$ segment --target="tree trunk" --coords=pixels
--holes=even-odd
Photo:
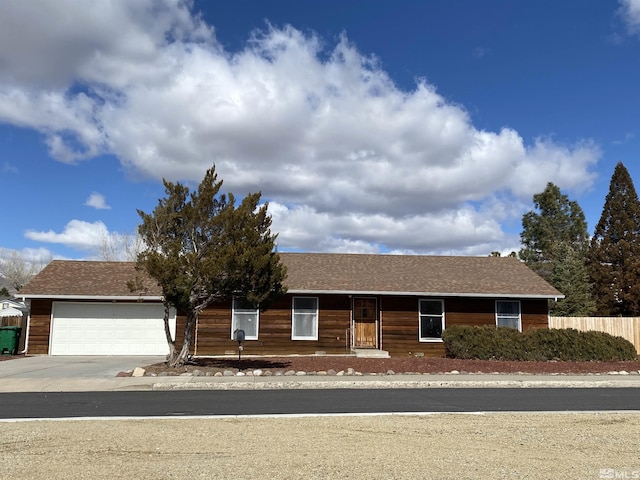
[[[164,324],[164,328],[165,334],[169,349],[169,352],[167,356],[167,364],[172,365],[176,360],[177,356],[177,352],[175,342],[171,335],[170,327],[169,323],[170,313],[170,306],[167,302],[163,302],[164,308],[164,318],[163,316]]]
[[[198,316],[198,312],[194,311],[188,311],[186,317],[185,329],[183,343],[181,350],[173,360],[168,362],[170,367],[180,367],[184,365],[188,359],[190,352],[190,348],[193,341],[195,327]]]

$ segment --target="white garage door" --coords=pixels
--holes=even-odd
[[[53,309],[50,355],[164,355],[169,353],[163,325],[164,307],[160,304],[128,303],[82,303],[54,302]],[[175,315],[172,311],[171,324],[171,333],[175,336]]]

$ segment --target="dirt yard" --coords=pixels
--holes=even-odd
[[[444,414],[417,416],[225,419],[205,419],[37,421],[1,424],[0,455],[0,476],[4,478],[65,480],[106,478],[115,479],[323,479],[573,479],[636,478],[640,473],[640,414],[502,414],[468,415]]]

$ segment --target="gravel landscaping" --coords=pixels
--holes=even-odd
[[[414,373],[418,374],[439,373],[485,373],[568,374],[625,374],[638,375],[640,371],[640,361],[610,362],[536,362],[514,361],[466,360],[443,358],[412,357],[372,358],[358,358],[351,356],[306,356],[243,358],[239,362],[237,357],[213,358],[196,358],[183,367],[170,369],[165,363],[144,366],[145,375],[180,375],[187,374],[209,376],[235,375],[239,372],[250,375],[257,372],[261,375],[293,375],[299,372],[303,372],[308,375],[367,374],[385,375]],[[122,375],[132,374],[124,371]]]

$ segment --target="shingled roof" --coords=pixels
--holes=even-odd
[[[143,282],[144,297],[160,299],[162,294],[161,290],[157,283],[143,273],[136,271],[134,262],[80,261],[53,260],[36,276],[18,292],[17,297],[40,298],[71,297],[76,298],[94,298],[105,297],[114,298],[139,297],[128,289],[127,283],[139,277]]]
[[[516,258],[502,257],[421,256],[406,255],[280,253],[283,264],[287,267],[287,278],[285,283],[290,293],[327,293],[452,296],[542,298],[562,298],[563,295]],[[126,283],[141,274],[135,270],[135,263],[126,262],[63,261],[56,260],[51,263],[19,292],[18,296],[29,298],[115,298],[138,297],[130,292]],[[143,298],[159,298],[161,294],[159,287],[150,278],[144,278],[145,290]]]

